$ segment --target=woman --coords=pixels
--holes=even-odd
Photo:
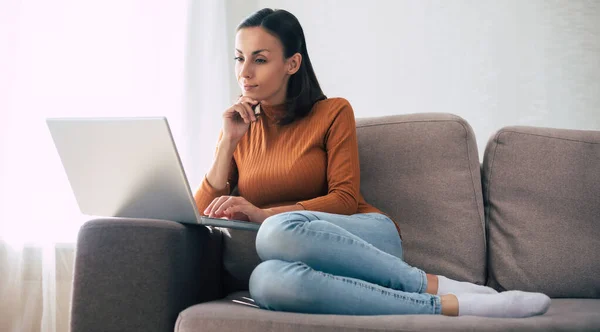
[[[266,309],[310,313],[363,315],[398,314],[415,314],[472,315],[496,317],[525,317],[545,313],[551,300],[544,294],[513,291],[498,293],[491,288],[428,274],[403,262],[400,228],[381,211],[365,202],[360,193],[358,150],[353,111],[348,101],[339,98],[327,99],[321,90],[310,61],[302,28],[296,18],[288,11],[264,9],[253,14],[238,26],[235,43],[236,76],[243,93],[238,102],[224,112],[222,129],[214,162],[195,195],[197,206],[205,215],[218,218],[243,219],[262,224],[256,239],[257,252],[263,261],[253,272],[250,279],[249,290],[257,304]],[[239,196],[229,196],[234,185],[239,189]]]

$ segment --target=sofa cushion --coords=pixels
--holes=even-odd
[[[600,261],[597,256],[600,250],[600,131],[588,131],[522,127],[508,127],[500,130],[491,138],[486,148],[483,171],[485,200],[489,239],[488,245],[489,259],[490,285],[501,290],[517,289],[542,292],[552,297],[600,298]]]
[[[404,259],[410,264],[431,273],[440,274],[456,279],[484,284],[486,266],[483,203],[478,152],[474,134],[468,123],[460,117],[449,114],[422,113],[363,119],[357,120],[361,175],[361,191],[366,201],[385,212],[400,225],[403,237]]]
[[[282,331],[465,331],[505,331],[509,330],[528,331],[586,331],[597,331],[600,327],[600,300],[592,299],[554,299],[547,313],[541,316],[519,319],[484,318],[471,316],[449,317],[438,315],[408,315],[362,316],[321,315],[291,313],[263,310],[256,307],[247,292],[234,293],[224,299],[192,306],[180,313],[175,328],[175,332],[219,331],[223,332]]]
[[[255,245],[257,232],[253,231],[232,229],[220,228],[223,234],[223,282],[224,290],[226,294],[237,291],[248,290],[249,280],[251,273],[254,269],[261,261],[257,253]]]

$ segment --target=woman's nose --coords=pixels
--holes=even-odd
[[[250,78],[251,76],[251,71],[249,67],[250,66],[245,63],[244,63],[240,71],[240,77],[246,78]]]

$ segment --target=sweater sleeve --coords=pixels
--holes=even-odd
[[[337,112],[334,112],[335,116],[328,129],[325,138],[325,147],[327,155],[327,172],[328,192],[326,195],[304,201],[298,202],[304,209],[309,210],[348,215],[356,213],[358,209],[360,178],[360,168],[358,152],[358,147],[354,114],[352,108],[348,102],[344,100]]]
[[[205,175],[203,180],[200,186],[195,193],[194,197],[196,204],[197,208],[202,215],[204,211],[213,200],[218,197],[226,195],[230,195],[232,189],[237,185],[238,177],[238,172],[236,163],[234,158],[232,158],[229,169],[228,174],[228,180],[225,188],[218,190],[211,185]],[[222,136],[222,131],[219,135],[215,157],[218,152],[218,145],[221,140]]]

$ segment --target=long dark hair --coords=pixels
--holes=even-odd
[[[289,78],[286,95],[286,114],[277,122],[281,125],[288,124],[307,115],[317,101],[326,99],[326,97],[321,89],[309,58],[307,50],[305,38],[302,27],[296,17],[289,12],[281,9],[275,10],[269,8],[265,8],[254,13],[242,21],[235,31],[245,28],[252,27],[261,27],[279,39],[283,45],[284,53],[286,59],[299,52],[302,57],[301,65],[298,71]]]

